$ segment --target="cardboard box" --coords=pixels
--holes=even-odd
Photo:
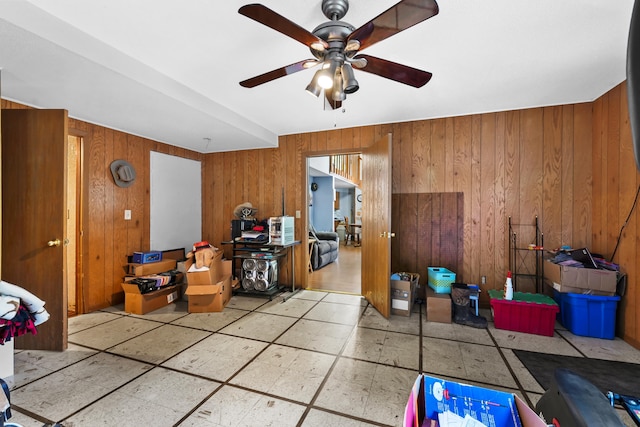
[[[216,251],[210,267],[204,267],[196,272],[193,258],[187,259],[184,264],[184,267],[186,271],[186,280],[188,285],[215,285],[219,280],[222,274],[222,251]]]
[[[197,284],[189,283],[185,292],[188,300],[188,313],[221,312],[231,299],[232,293],[232,283],[231,276],[232,262],[229,260],[219,261],[219,267],[217,271],[219,275],[216,281],[212,284]]]
[[[182,284],[169,286],[143,295],[136,284],[125,282],[121,284],[125,294],[125,305],[124,310],[129,313],[142,315],[163,307],[179,299],[182,291]]]
[[[391,314],[394,315],[410,316],[412,311],[415,298],[415,294],[419,279],[419,275],[414,273],[411,281],[403,280],[390,280],[391,292]]]
[[[614,271],[564,266],[546,260],[544,264],[544,278],[553,288],[559,292],[566,292],[597,295],[612,296],[616,294],[617,278],[617,273]]]
[[[228,303],[231,297],[231,275],[229,274],[222,280],[213,285],[189,285],[185,293],[188,297],[188,313],[221,312]]]
[[[176,261],[172,259],[166,259],[158,262],[142,264],[138,263],[129,263],[127,266],[127,271],[128,275],[133,276],[142,276],[160,273],[175,269],[176,267]]]
[[[472,418],[482,422],[486,425],[493,425],[503,427],[547,427],[547,423],[542,420],[530,407],[515,394],[445,380],[420,374],[417,379],[412,389],[405,410],[403,427],[411,427],[430,426],[429,420],[438,420],[438,414],[450,412],[462,418],[468,415]],[[461,423],[456,425],[473,425],[472,421],[467,424]]]
[[[437,294],[430,288],[426,288],[426,317],[428,321],[444,323],[452,323],[452,303],[450,294]]]

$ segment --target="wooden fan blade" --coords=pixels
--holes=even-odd
[[[313,46],[318,50],[322,50],[321,46],[328,48],[327,42],[314,35],[310,32],[261,4],[250,4],[241,7],[238,11],[239,13],[279,32],[308,46]]]
[[[411,27],[438,14],[439,8],[435,0],[403,0],[398,3],[351,33],[347,39],[347,43],[354,39],[360,42],[360,51],[376,43]]]
[[[432,78],[432,73],[421,70],[368,55],[357,55],[356,58],[363,58],[367,60],[367,65],[359,70],[364,71],[411,86],[418,88],[423,86]]]
[[[303,70],[310,67],[305,67],[305,64],[315,60],[308,59],[280,68],[279,68],[240,82],[240,85],[247,88],[252,88],[265,83],[269,82],[278,78],[286,76]]]

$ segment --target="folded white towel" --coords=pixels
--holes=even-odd
[[[11,320],[17,315],[20,304],[20,299],[14,296],[0,294],[0,318],[7,320]]]
[[[12,296],[19,298],[21,302],[30,313],[34,314],[34,323],[36,326],[44,322],[49,319],[49,314],[44,307],[45,306],[45,302],[30,292],[23,288],[13,284],[0,280],[0,294]]]

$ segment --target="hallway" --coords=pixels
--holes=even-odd
[[[309,273],[308,290],[314,290],[349,293],[350,294],[361,295],[361,253],[362,247],[354,247],[352,243],[345,246],[342,242],[340,243],[338,259],[331,263],[320,269]]]

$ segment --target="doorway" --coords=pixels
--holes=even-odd
[[[66,254],[65,267],[68,297],[67,302],[67,312],[69,317],[84,313],[82,286],[82,242],[81,238],[82,232],[81,222],[82,210],[82,178],[81,180],[83,138],[79,136],[69,135],[67,143],[67,183],[66,190],[68,203],[67,204],[66,224],[67,234],[64,241]]]
[[[337,233],[339,237],[338,256],[336,260],[314,271],[310,268],[307,273],[307,288],[309,289],[361,295],[361,246],[355,246],[351,240],[345,245],[345,228],[354,223],[361,224],[362,219],[361,162],[361,154],[357,153],[340,154],[332,153],[318,156],[310,156],[306,158],[307,181],[307,228],[319,231],[329,231]],[[308,256],[311,257],[311,245]]]

